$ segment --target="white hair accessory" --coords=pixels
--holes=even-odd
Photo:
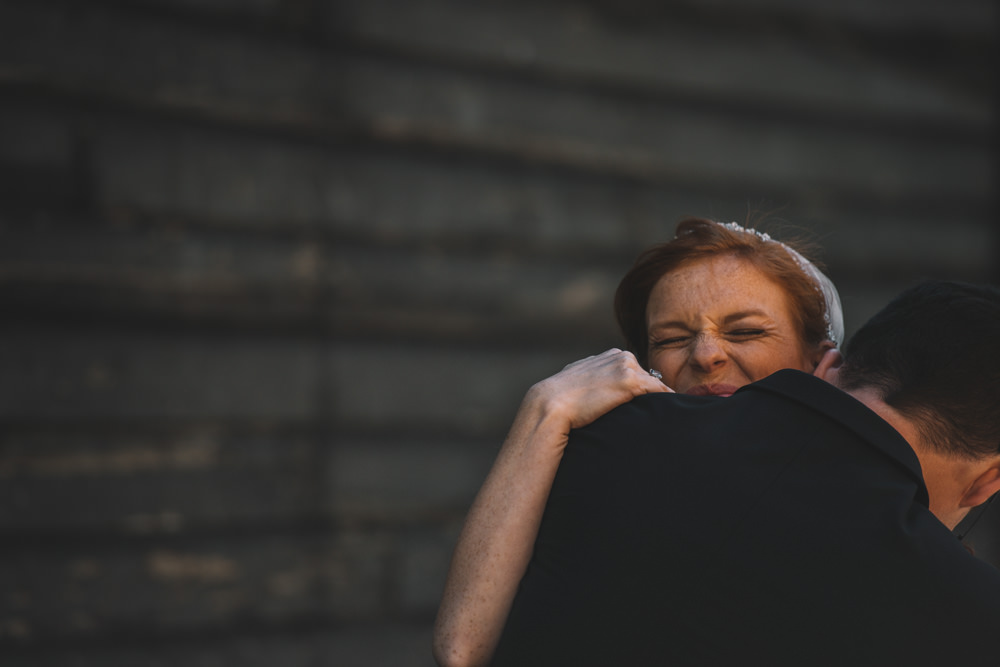
[[[794,249],[783,243],[774,239],[768,234],[752,228],[745,228],[736,222],[724,223],[717,223],[730,230],[754,235],[766,242],[769,241],[777,243],[788,252],[805,274],[811,278],[823,298],[825,306],[824,317],[827,327],[827,338],[839,347],[843,341],[845,332],[844,327],[842,305],[837,291],[832,281],[811,262]]]

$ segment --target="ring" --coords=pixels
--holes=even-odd
[[[663,376],[660,372],[654,369],[650,368],[648,372],[651,376],[657,379],[662,381]]]

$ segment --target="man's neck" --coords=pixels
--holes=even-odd
[[[929,510],[951,530],[967,515],[971,507],[961,502],[984,462],[964,459],[949,453],[942,453],[928,442],[915,422],[885,402],[874,388],[865,387],[846,391],[851,395],[871,409],[896,430],[908,443],[918,458],[929,498]]]

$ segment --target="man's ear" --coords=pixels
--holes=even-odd
[[[813,371],[814,376],[832,383],[837,371],[843,363],[843,356],[839,350],[834,347],[830,347],[823,352]]]
[[[960,507],[974,507],[983,503],[1000,490],[1000,461],[997,461],[978,476],[960,500]]]

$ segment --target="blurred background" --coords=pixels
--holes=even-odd
[[[992,0],[562,0],[0,0],[0,542],[0,650],[5,665],[430,665],[430,630],[456,533],[526,388],[567,363],[619,343],[611,311],[612,291],[640,248],[672,237],[676,221],[689,214],[744,222],[749,211],[771,211],[770,231],[812,239],[843,296],[849,333],[902,288],[926,276],[1000,283],[996,196],[997,16]],[[999,511],[976,527],[981,557],[998,560]]]

